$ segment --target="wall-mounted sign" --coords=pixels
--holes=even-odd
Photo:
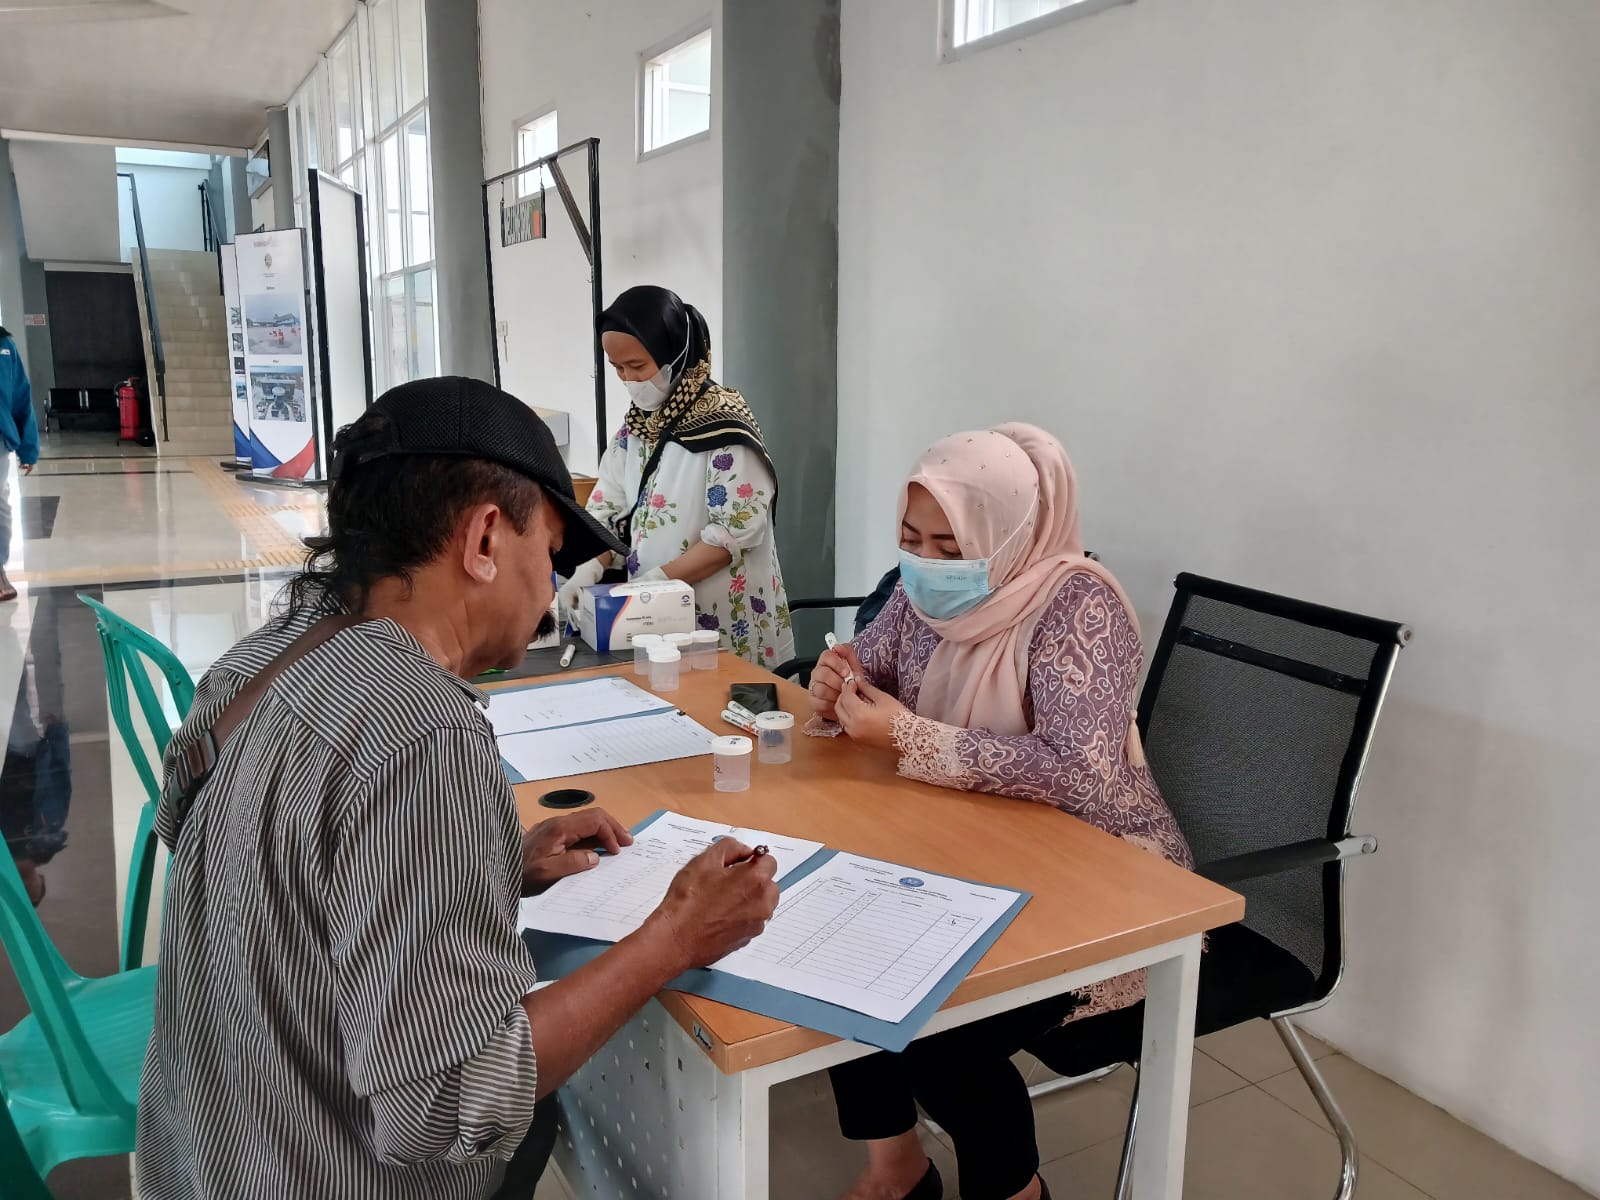
[[[46,314],[40,313],[30,313],[24,315],[24,325],[41,327],[47,325],[47,318]]]

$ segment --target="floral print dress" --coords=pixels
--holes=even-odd
[[[736,444],[697,454],[674,442],[665,446],[648,489],[641,489],[642,475],[651,447],[623,427],[605,453],[587,507],[596,518],[611,527],[634,505],[627,570],[630,577],[674,561],[699,541],[722,548],[733,557],[727,567],[694,584],[699,628],[720,630],[723,646],[750,661],[770,668],[793,657],[794,643],[790,614],[776,551],[770,512],[776,483],[760,454]]]

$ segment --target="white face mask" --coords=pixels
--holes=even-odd
[[[653,412],[664,404],[670,394],[670,374],[667,368],[661,367],[651,379],[635,381],[623,381],[633,405],[646,412]]]

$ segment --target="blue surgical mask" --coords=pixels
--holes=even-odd
[[[989,558],[940,560],[920,557],[902,549],[900,553],[901,581],[914,608],[924,617],[935,620],[953,619],[973,609],[990,595]]]

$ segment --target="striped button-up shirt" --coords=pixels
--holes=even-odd
[[[137,1179],[145,1199],[474,1198],[492,1194],[533,1113],[536,1064],[522,998],[536,982],[533,964],[514,926],[521,883],[521,830],[478,692],[439,665],[393,621],[372,621],[346,629],[281,674],[231,740],[185,818],[160,805],[156,827],[174,856],[166,886],[154,1028],[139,1092]],[[309,614],[269,626],[237,644],[205,676],[175,746],[188,745],[234,695],[316,619]]]

